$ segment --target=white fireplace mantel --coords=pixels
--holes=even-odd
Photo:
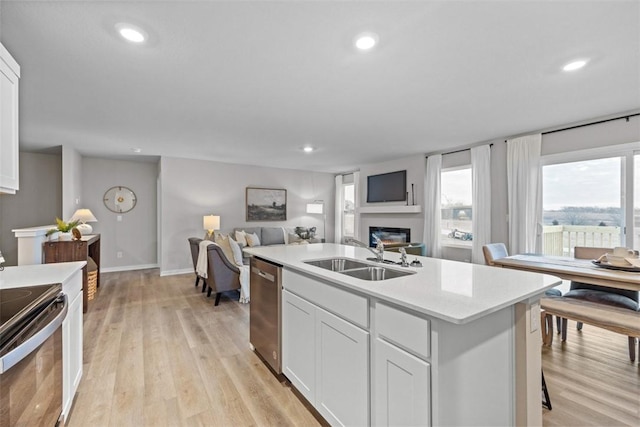
[[[356,210],[357,213],[362,214],[384,214],[388,213],[393,214],[414,214],[423,212],[420,205],[387,205],[385,206],[370,206],[358,207]]]

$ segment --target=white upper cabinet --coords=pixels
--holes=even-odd
[[[15,194],[19,187],[19,169],[18,114],[19,86],[20,68],[17,63],[1,43],[0,46],[0,193],[4,193]]]

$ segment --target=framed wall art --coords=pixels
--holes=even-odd
[[[246,187],[246,221],[285,221],[287,208],[286,204],[287,200],[285,189],[280,189],[258,188]]]

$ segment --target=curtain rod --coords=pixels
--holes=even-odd
[[[437,154],[446,155],[453,154],[457,153],[472,150],[470,149],[481,146],[483,145],[479,145],[477,146],[471,147],[457,150],[448,152],[440,153],[435,153],[430,155],[433,155]],[[491,143],[490,142],[489,147],[491,147],[495,144]],[[428,158],[430,156],[425,156],[425,158]]]
[[[640,113],[631,114],[615,118],[607,119],[585,124],[577,125],[565,128],[553,130],[546,132],[540,133],[543,135],[569,130],[598,124],[624,119],[629,122],[630,117],[640,116]]]

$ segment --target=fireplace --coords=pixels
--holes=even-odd
[[[369,243],[370,247],[376,247],[376,242],[375,237],[377,236],[384,244],[399,243],[407,243],[411,242],[411,233],[410,228],[384,227],[369,227]]]

